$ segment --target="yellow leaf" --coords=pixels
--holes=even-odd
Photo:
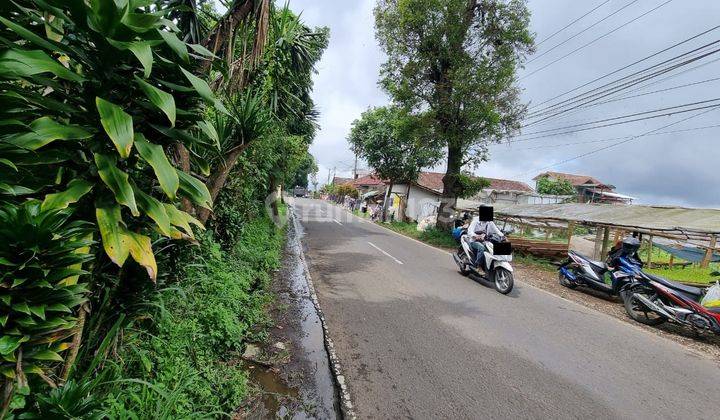
[[[123,229],[120,225],[121,219],[120,207],[116,205],[105,208],[96,208],[96,216],[105,252],[116,265],[122,266],[130,253],[127,235],[124,235]]]
[[[128,238],[129,250],[130,254],[136,262],[146,268],[149,276],[154,282],[157,276],[157,267],[155,258],[152,250],[150,238],[146,236],[125,230],[124,235]]]

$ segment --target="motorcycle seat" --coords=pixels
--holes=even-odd
[[[704,295],[704,289],[686,285],[668,280],[661,277],[652,275],[648,275],[651,279],[665,286],[675,290],[689,294],[696,297],[700,297]]]
[[[607,271],[608,269],[608,267],[606,263],[598,261],[591,260],[587,260],[591,263],[590,264],[599,269],[603,271]]]
[[[608,267],[606,263],[600,261],[596,261],[589,258],[579,253],[574,251],[569,252],[573,254],[586,261],[595,268],[600,270],[601,271],[607,271]]]

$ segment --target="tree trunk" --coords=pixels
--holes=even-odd
[[[225,184],[230,173],[242,152],[250,145],[247,143],[235,148],[226,158],[224,166],[219,167],[214,175],[208,180],[207,184],[212,200],[214,202]],[[210,210],[202,207],[198,212],[198,218],[204,225],[207,221],[210,214]]]
[[[390,181],[389,184],[384,201],[383,202],[383,206],[381,215],[382,219],[381,219],[384,223],[387,219],[387,211],[389,202],[392,192],[393,185],[393,181]]]
[[[459,188],[459,177],[462,164],[462,152],[460,146],[450,145],[448,147],[447,167],[445,176],[443,178],[443,192],[440,200],[440,204],[436,226],[438,229],[451,230],[453,226],[453,221],[452,217],[457,200],[457,196]]]
[[[5,419],[7,414],[9,411],[9,406],[12,400],[14,393],[14,384],[13,380],[8,378],[4,378],[3,382],[2,391],[0,397],[2,400],[2,405],[0,408],[0,419]]]
[[[66,358],[61,375],[61,382],[64,384],[67,380],[74,365],[78,354],[81,342],[87,314],[89,311],[89,305],[86,303],[80,306],[78,317],[78,329],[73,338],[69,354]]]
[[[406,214],[408,205],[409,203],[409,195],[411,187],[411,183],[409,181],[408,183],[404,199],[401,199],[400,203],[400,207],[398,213],[398,220],[402,222],[404,222],[408,219]]]

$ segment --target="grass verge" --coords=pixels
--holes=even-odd
[[[260,217],[246,222],[237,228],[234,244],[222,246],[211,231],[198,235],[198,246],[183,251],[176,259],[167,263],[178,272],[154,293],[154,298],[138,307],[126,308],[127,317],[121,316],[106,338],[82,377],[72,378],[78,385],[59,388],[47,397],[39,398],[34,411],[46,419],[60,412],[64,418],[173,419],[228,417],[244,402],[249,392],[248,375],[239,360],[247,342],[264,340],[270,320],[266,308],[272,297],[267,287],[271,279],[270,271],[280,267],[284,232],[267,217]]]
[[[696,266],[692,266],[684,268],[680,267],[666,268],[661,268],[645,269],[646,272],[660,276],[671,280],[699,284],[710,284],[720,280],[720,277],[711,276],[711,272],[720,270],[719,264],[714,264],[707,268],[701,268]]]
[[[176,418],[201,417],[231,412],[239,406],[248,393],[248,378],[238,361],[246,342],[264,339],[265,331],[264,326],[269,322],[264,309],[270,298],[265,289],[270,280],[269,271],[280,267],[283,233],[268,218],[259,218],[247,223],[243,228],[235,245],[225,252],[209,233],[200,238],[200,245],[189,257],[179,282],[160,294],[150,320],[139,323],[118,351],[125,355],[118,362],[124,377],[139,379],[151,385],[151,389],[163,390],[165,397],[155,392],[147,392],[145,383],[124,382],[111,392],[109,401],[110,417],[126,417],[127,411],[138,414],[139,418],[171,417]],[[157,403],[163,398],[172,398],[172,406]]]
[[[432,227],[425,231],[417,231],[417,223],[399,222],[391,222],[389,223],[379,223],[380,225],[407,236],[440,248],[453,249],[457,247],[457,243],[449,232],[448,232]]]

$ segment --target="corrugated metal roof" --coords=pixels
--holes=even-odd
[[[595,225],[613,226],[630,229],[634,228],[651,231],[660,231],[697,234],[720,234],[720,209],[701,209],[674,207],[631,205],[627,206],[619,205],[585,204],[569,203],[571,204],[529,204],[496,206],[495,211],[497,215],[518,218],[569,222],[570,221]]]

